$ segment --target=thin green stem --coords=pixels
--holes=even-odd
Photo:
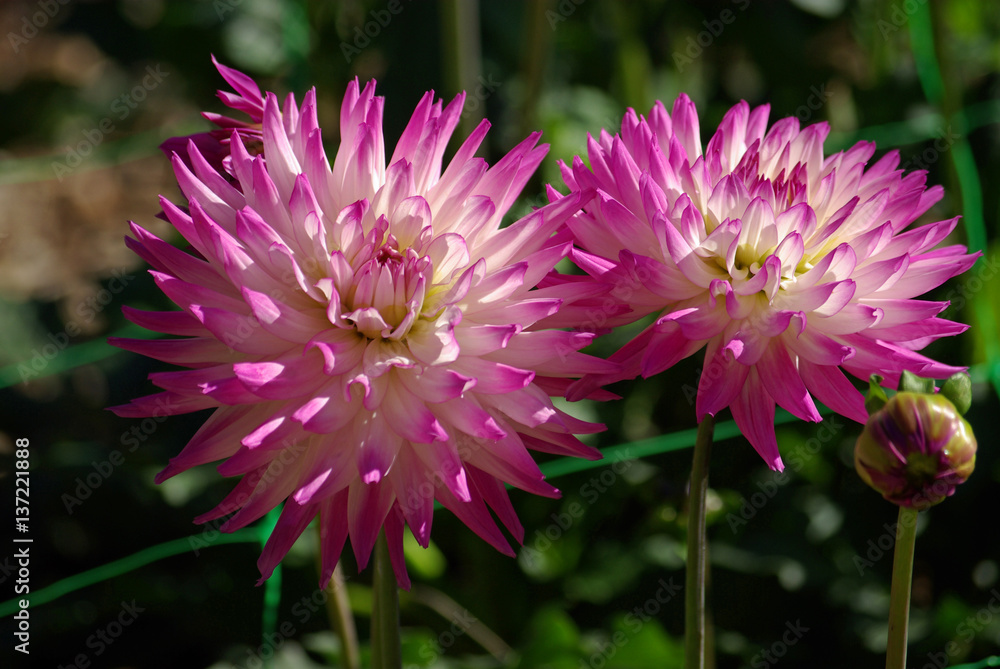
[[[255,543],[259,541],[256,528],[246,528],[231,534],[221,534],[216,530],[212,530],[212,534],[204,532],[200,535],[194,535],[165,542],[139,551],[131,555],[63,579],[31,593],[29,600],[32,608],[54,601],[67,594],[98,583],[109,580],[171,556],[192,552],[197,556],[199,551],[210,546],[244,543]],[[11,615],[19,609],[18,598],[0,603],[0,617]]]
[[[707,572],[706,509],[706,498],[708,486],[708,472],[714,428],[714,417],[706,416],[700,423],[694,448],[688,505],[686,581],[685,596],[685,669],[705,669],[706,620],[705,591]]]
[[[346,581],[343,575],[342,564],[338,562],[329,583],[326,587],[327,598],[326,605],[333,632],[337,635],[341,642],[341,664],[346,669],[360,669],[361,663],[359,645],[355,624],[346,588]]]
[[[480,81],[482,73],[482,62],[480,37],[481,29],[478,3],[461,0],[446,0],[441,4],[442,29],[445,77],[449,87],[456,94],[465,90],[468,94],[460,122],[460,135],[464,137],[470,134],[484,117],[485,99],[475,99],[476,91],[483,91]]]
[[[501,638],[481,621],[477,619],[464,607],[441,591],[427,586],[414,585],[411,589],[408,596],[409,601],[423,605],[433,610],[445,620],[451,622],[462,620],[467,627],[466,632],[471,640],[476,642],[498,661],[503,664],[509,664],[508,660],[517,656],[516,652]],[[403,603],[404,607],[408,601],[404,599]]]
[[[900,506],[897,527],[891,587],[888,638],[886,661],[886,669],[905,669],[907,646],[907,633],[916,535],[917,513],[915,509]]]
[[[555,4],[552,0],[531,0],[524,7],[524,42],[521,69],[525,87],[517,137],[526,137],[536,128],[537,106],[541,95],[545,65],[549,62],[548,55],[550,38],[552,31],[548,23],[547,14]]]
[[[399,628],[399,605],[397,583],[391,563],[387,541],[383,530],[380,534],[374,550],[371,635],[372,669],[401,669],[401,650]]]

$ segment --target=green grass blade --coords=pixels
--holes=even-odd
[[[184,537],[159,544],[139,551],[129,556],[61,580],[33,592],[24,599],[29,599],[31,608],[51,602],[69,593],[113,578],[166,558],[192,551],[191,537]],[[255,529],[248,529],[229,534],[220,534],[210,545],[259,542],[259,538]],[[0,616],[11,615],[20,609],[17,598],[0,603]]]
[[[22,376],[28,377],[28,381],[71,370],[82,365],[98,362],[125,351],[109,344],[104,336],[93,340],[68,347],[49,360],[41,370],[34,370],[29,359],[0,368],[0,389],[15,385],[22,381]],[[127,325],[111,335],[118,337],[147,339],[159,337],[163,334],[149,331],[136,325]]]
[[[693,447],[697,434],[697,428],[691,428],[648,439],[601,449],[604,456],[603,460],[592,461],[569,457],[542,464],[540,468],[548,479],[571,473],[608,466],[616,461],[643,458]],[[735,422],[731,421],[716,423],[714,433],[715,442],[739,436],[741,433]],[[780,409],[776,413],[775,424],[780,425],[799,420],[788,412]],[[822,406],[819,413],[825,415],[831,412]]]

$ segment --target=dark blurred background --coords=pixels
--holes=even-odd
[[[216,504],[232,486],[207,466],[155,487],[153,477],[196,431],[203,415],[144,421],[118,418],[103,409],[151,391],[146,375],[167,366],[107,347],[106,336],[132,332],[119,308],[171,308],[122,239],[130,219],[176,242],[158,214],[157,194],[181,201],[159,142],[208,128],[199,110],[223,111],[210,53],[282,95],[316,85],[325,137],[336,142],[340,98],[349,78],[376,79],[386,103],[386,146],[393,145],[423,91],[469,92],[461,133],[486,116],[494,123],[485,153],[493,161],[535,128],[553,148],[517,207],[537,205],[545,182],[560,183],[556,161],[585,152],[586,134],[617,127],[627,106],[644,114],[658,98],[669,106],[682,90],[697,102],[704,138],[736,101],[772,104],[772,116],[830,123],[829,153],[864,138],[900,152],[907,169],[923,169],[948,192],[926,220],[966,216],[953,238],[985,252],[976,268],[930,295],[953,302],[945,316],[974,325],[966,334],[933,345],[929,355],[973,368],[976,400],[969,416],[981,443],[977,471],[952,499],[922,515],[916,558],[910,666],[949,667],[1000,652],[1000,461],[996,454],[999,373],[996,262],[1000,129],[1000,11],[980,0],[723,0],[708,2],[577,0],[464,2],[253,0],[2,1],[0,5],[0,476],[5,517],[13,516],[14,439],[31,439],[31,589],[82,585],[89,570],[110,565],[89,584],[32,607],[31,666],[186,667],[312,667],[335,663],[339,651],[317,591],[311,531],[286,560],[281,584],[256,588],[258,545],[247,533],[228,545],[190,521]],[[415,591],[403,601],[405,664],[423,667],[680,667],[683,613],[683,502],[691,452],[683,449],[555,478],[565,497],[556,501],[511,494],[529,536],[518,560],[499,555],[443,510],[436,515],[433,550],[409,552]],[[741,437],[719,440],[713,452],[710,500],[711,599],[717,667],[878,666],[884,648],[895,509],[861,484],[852,467],[852,449],[860,427],[833,416],[820,425],[785,422],[778,431],[788,473],[776,477]],[[690,359],[659,378],[616,386],[624,400],[572,409],[609,425],[593,442],[602,447],[660,438],[695,425],[689,398],[700,366]],[[345,552],[345,568],[362,638],[367,638],[366,583]],[[0,602],[13,598],[12,544],[4,539],[0,557]],[[135,569],[114,562],[147,549],[172,554]],[[13,650],[11,608],[4,610],[2,656],[28,666]],[[276,654],[262,644],[262,631],[275,629]]]

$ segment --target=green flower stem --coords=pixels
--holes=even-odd
[[[336,632],[342,643],[342,665],[347,669],[361,669],[361,662],[359,646],[355,624],[350,605],[341,563],[338,562],[327,590],[332,595],[328,600],[328,609],[332,615]]]
[[[390,560],[388,545],[383,529],[380,533],[374,549],[372,619],[371,624],[371,633],[372,669],[401,669],[401,651],[399,627],[399,602],[396,578]]]
[[[359,645],[355,624],[346,587],[346,580],[343,575],[342,563],[338,561],[331,578],[325,589],[326,597],[326,607],[332,630],[341,641],[341,666],[345,669],[361,669],[361,663]],[[318,573],[322,574],[322,563],[321,552],[317,548],[316,559]],[[316,523],[317,537],[321,539],[321,525]]]
[[[482,52],[480,40],[481,28],[478,3],[461,0],[445,0],[441,5],[443,59],[446,81],[453,95],[463,91],[472,92],[476,87],[482,74]],[[485,109],[484,100],[478,100],[476,105],[467,103],[460,122],[460,136],[468,136],[485,117]]]
[[[694,448],[688,505],[685,605],[685,669],[705,669],[706,624],[705,589],[707,569],[706,514],[706,497],[708,486],[708,471],[714,428],[714,417],[706,416],[700,423]]]
[[[905,669],[907,649],[907,635],[916,534],[917,511],[911,508],[900,506],[897,526],[891,588],[887,653],[886,658],[886,669]]]

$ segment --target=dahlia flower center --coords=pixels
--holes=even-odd
[[[387,244],[379,248],[375,260],[383,267],[388,264],[402,264],[404,259],[402,254],[394,247]]]
[[[713,271],[721,270],[733,286],[751,284],[773,298],[776,290],[789,288],[798,276],[811,270],[815,258],[804,249],[803,238],[809,231],[800,227],[789,227],[787,222],[778,220],[785,212],[776,215],[759,199],[755,199],[739,218],[728,218],[721,214],[715,215],[723,221],[714,227],[698,251],[704,262],[712,266]]]
[[[784,168],[776,175],[766,171],[749,170],[739,173],[740,185],[731,189],[740,195],[732,195],[733,201],[720,200],[711,214],[703,214],[706,235],[711,238],[721,225],[725,230],[710,247],[714,253],[715,264],[723,269],[735,282],[750,281],[769,266],[768,285],[776,280],[778,288],[785,288],[784,283],[811,269],[813,264],[801,244],[791,239],[791,233],[796,233],[800,240],[809,234],[808,230],[792,227],[780,220],[797,202],[801,202],[808,186],[804,164],[797,164],[788,174]],[[728,190],[724,183],[718,182],[714,188]],[[733,222],[739,223],[738,232],[732,228]]]
[[[748,244],[740,244],[737,248],[734,259],[734,267],[739,270],[746,270],[752,276],[759,272],[764,262],[770,254],[760,254],[756,248]]]
[[[431,263],[429,258],[420,256],[411,248],[400,250],[395,239],[389,236],[388,240],[372,252],[371,256],[356,272],[352,291],[348,295],[343,306],[350,311],[344,314],[344,319],[353,323],[356,329],[370,339],[387,339],[400,340],[407,334],[423,308],[430,271]]]

